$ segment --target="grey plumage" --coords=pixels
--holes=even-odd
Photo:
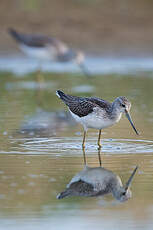
[[[9,34],[14,38],[19,45],[19,48],[26,54],[30,56],[32,56],[41,60],[49,60],[61,62],[68,62],[72,61],[72,62],[76,63],[81,70],[86,76],[90,76],[90,74],[88,70],[84,64],[84,60],[85,58],[83,52],[70,48],[62,41],[53,37],[48,36],[44,35],[34,34],[27,34],[19,32],[12,28],[8,29]]]
[[[52,47],[53,50],[54,48],[54,57],[56,60],[57,61],[62,62],[66,62],[71,61],[76,59],[78,65],[82,64],[82,62],[84,58],[82,53],[73,49],[69,48],[65,43],[59,40],[54,37],[46,36],[47,35],[31,34],[27,34],[19,32],[12,28],[9,28],[8,31],[9,33],[19,44],[24,45],[28,47],[35,48],[44,48],[48,47],[48,51],[50,52]],[[82,56],[82,61],[81,59]]]
[[[75,50],[68,48],[70,49],[67,49],[64,53],[63,51],[62,56],[60,52],[58,53],[56,59],[60,62],[68,62],[76,59],[77,57],[77,52]]]
[[[80,179],[79,181],[72,183],[69,188],[68,188],[63,192],[61,192],[57,198],[60,199],[61,199],[68,196],[94,196],[93,194],[97,195],[96,194],[96,192],[94,192],[94,188],[92,184],[89,184],[81,180]]]
[[[125,201],[131,197],[131,192],[129,188],[130,185],[133,178],[136,172],[137,168],[137,166],[134,170],[130,178],[130,182],[128,186],[128,187],[124,187],[119,176],[115,174],[111,171],[101,167],[92,168],[85,166],[85,168],[80,172],[73,177],[67,187],[65,191],[60,193],[57,197],[59,199],[70,196],[74,196],[93,197],[102,196],[110,193],[118,200],[122,202]]]
[[[17,42],[22,43],[25,45],[33,47],[44,47],[48,44],[53,43],[55,43],[55,39],[47,36],[41,35],[25,34],[17,32],[15,29],[10,28],[9,30],[8,28],[8,31],[10,34]]]

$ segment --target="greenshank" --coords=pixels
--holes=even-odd
[[[113,125],[118,122],[121,118],[122,113],[124,113],[128,119],[132,127],[138,136],[138,132],[135,127],[133,123],[129,112],[131,107],[131,104],[126,97],[122,96],[116,98],[113,103],[111,103],[105,100],[95,97],[80,97],[68,95],[63,92],[57,89],[56,94],[68,107],[71,114],[75,120],[83,126],[84,130],[83,140],[82,144],[82,148],[85,148],[85,141],[86,135],[88,128],[98,129],[99,130],[98,143],[99,148],[101,148],[101,144],[100,142],[102,129],[106,128]]]
[[[69,62],[71,61],[77,64],[83,73],[88,76],[90,75],[85,65],[84,64],[84,60],[85,58],[83,52],[73,49],[69,48],[65,43],[53,37],[45,36],[46,35],[27,34],[18,32],[14,29],[11,28],[8,30],[10,34],[15,40],[19,45],[19,48],[27,55],[34,58],[38,59],[40,62],[48,60],[50,61],[65,62]]]

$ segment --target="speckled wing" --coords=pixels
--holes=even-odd
[[[80,117],[86,116],[87,115],[93,112],[93,109],[96,105],[88,100],[87,98],[83,98],[75,96],[67,95],[63,92],[59,90],[57,90],[56,93],[59,98],[68,106],[71,112]]]
[[[66,101],[66,106],[67,104],[71,112],[80,117],[82,117],[86,116],[94,111],[93,110],[93,109],[96,105],[95,104],[91,102],[86,99],[77,97],[73,97],[72,95],[71,100],[67,101],[69,100]]]
[[[67,190],[68,191],[69,191],[71,195],[76,196],[90,196],[88,197],[100,196],[104,195],[110,192],[110,184],[105,185],[103,189],[101,189],[101,186],[100,186],[96,188],[93,185],[82,180],[79,180],[79,181],[72,183]]]
[[[92,185],[81,180],[79,180],[71,184],[70,185],[66,190],[57,195],[57,199],[63,199],[64,197],[73,196],[84,196],[88,197],[92,196],[96,196],[96,194]]]
[[[79,97],[68,95],[59,90],[57,92],[57,96],[61,99],[62,99],[64,103],[68,106],[71,112],[80,117],[84,117],[93,112],[94,108],[102,108],[106,110],[107,111],[109,111],[112,104],[99,98],[91,97],[87,98]]]
[[[95,104],[91,102],[86,99],[82,98],[78,98],[78,99],[73,100],[69,103],[69,107],[70,111],[77,115],[77,116],[82,117],[86,116],[91,113],[93,112],[94,107],[96,107],[96,105]]]
[[[93,185],[85,182],[81,180],[78,181],[71,184],[68,190],[72,192],[73,195],[82,196],[92,196],[96,194],[97,192],[94,191],[94,189]]]
[[[107,110],[105,111],[109,112],[112,104],[109,102],[105,100],[95,97],[92,97],[88,98],[89,101],[97,105],[101,108]]]
[[[92,113],[95,107],[99,108],[104,109],[108,112],[110,111],[111,103],[108,102],[98,98],[83,98],[79,97],[81,98],[75,98],[71,100],[69,104],[69,108],[72,112],[80,117],[86,116],[91,113]]]

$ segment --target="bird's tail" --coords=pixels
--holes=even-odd
[[[11,28],[9,28],[8,31],[11,36],[17,41],[20,42],[21,40],[21,36],[15,29]]]
[[[71,191],[68,189],[62,192],[57,195],[57,199],[62,199],[66,197],[71,195]]]
[[[70,105],[68,104],[73,100],[74,96],[72,96],[64,94],[65,93],[59,90],[58,91],[57,89],[56,94],[66,105]]]

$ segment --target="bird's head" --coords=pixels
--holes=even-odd
[[[114,190],[114,194],[115,198],[121,202],[125,202],[126,201],[132,197],[132,193],[130,189],[130,186],[132,182],[134,176],[137,170],[138,166],[136,166],[136,167],[129,178],[126,184],[124,185],[126,186],[119,186],[115,189],[117,190]]]
[[[129,187],[126,191],[125,188],[121,187],[123,188],[119,188],[121,189],[119,190],[115,197],[118,201],[123,202],[124,202],[131,198],[132,197],[132,193]]]
[[[114,102],[116,107],[120,112],[125,113],[126,111],[129,112],[131,107],[131,104],[125,96],[119,96],[121,97],[117,97]]]
[[[130,113],[131,104],[125,96],[119,96],[121,97],[117,97],[114,102],[113,105],[120,113],[125,113],[126,116],[135,132],[136,132],[137,135],[139,135],[139,134],[134,125],[131,118]]]

